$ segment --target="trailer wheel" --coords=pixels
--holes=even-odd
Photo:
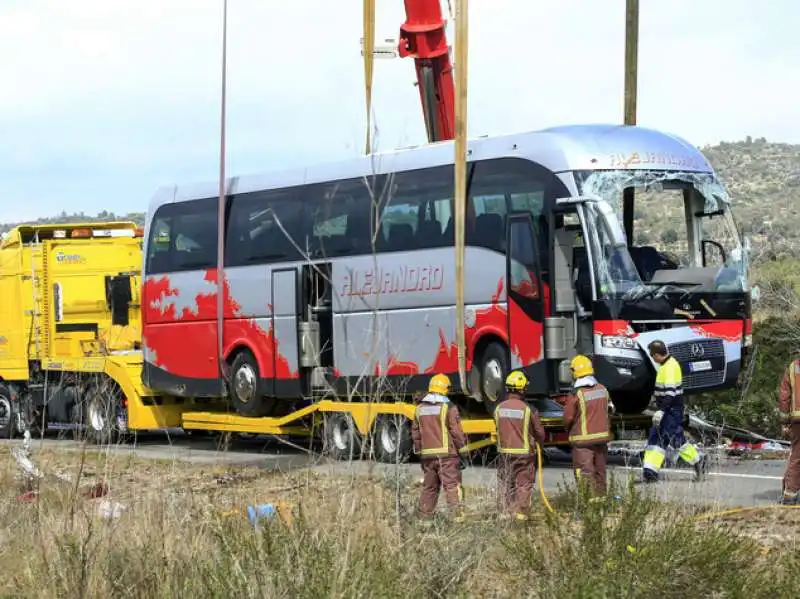
[[[360,457],[363,444],[363,438],[356,426],[351,415],[347,413],[327,413],[324,420],[323,443],[323,453],[340,460],[354,459]]]
[[[86,437],[89,442],[96,444],[110,444],[119,442],[123,432],[120,428],[119,421],[122,404],[122,395],[118,386],[110,381],[99,381],[88,385],[85,391],[84,404],[84,410],[86,421]]]
[[[489,413],[493,413],[495,407],[503,394],[505,378],[509,372],[508,353],[502,344],[492,341],[482,352],[480,362],[480,393],[486,409]]]
[[[239,352],[233,361],[231,368],[231,376],[230,393],[235,410],[241,414],[251,416],[266,416],[274,407],[276,402],[275,398],[265,397],[264,383],[260,373],[256,359],[250,351],[245,349]]]
[[[14,413],[11,401],[11,393],[7,386],[0,384],[0,438],[9,439],[13,437],[16,431]]]
[[[377,417],[374,430],[373,445],[378,461],[386,463],[401,463],[407,461],[411,455],[413,444],[411,436],[410,422],[405,416],[397,414],[384,414]]]

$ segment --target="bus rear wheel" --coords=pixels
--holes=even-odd
[[[373,446],[377,460],[384,463],[399,463],[406,462],[411,455],[413,443],[411,437],[410,422],[405,416],[398,414],[384,414],[377,417],[374,429]]]
[[[250,351],[245,349],[239,352],[234,359],[231,368],[230,394],[234,408],[238,413],[249,416],[267,416],[275,405],[275,399],[266,397],[264,383],[256,359]]]

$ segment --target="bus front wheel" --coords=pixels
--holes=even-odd
[[[495,406],[502,396],[506,377],[509,371],[508,352],[501,343],[491,342],[482,353],[480,363],[480,393],[487,411],[493,412]]]

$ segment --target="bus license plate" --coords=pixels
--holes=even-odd
[[[712,369],[711,362],[707,360],[699,361],[690,363],[690,370],[693,372],[699,372],[708,371]]]

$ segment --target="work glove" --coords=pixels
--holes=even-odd
[[[664,414],[663,410],[659,410],[653,415],[652,420],[654,426],[659,426]]]
[[[608,410],[609,414],[615,414],[616,412],[616,408],[613,402],[609,400],[608,405]]]
[[[462,454],[459,458],[459,469],[461,470],[465,470],[469,464],[468,458],[467,456]]]

